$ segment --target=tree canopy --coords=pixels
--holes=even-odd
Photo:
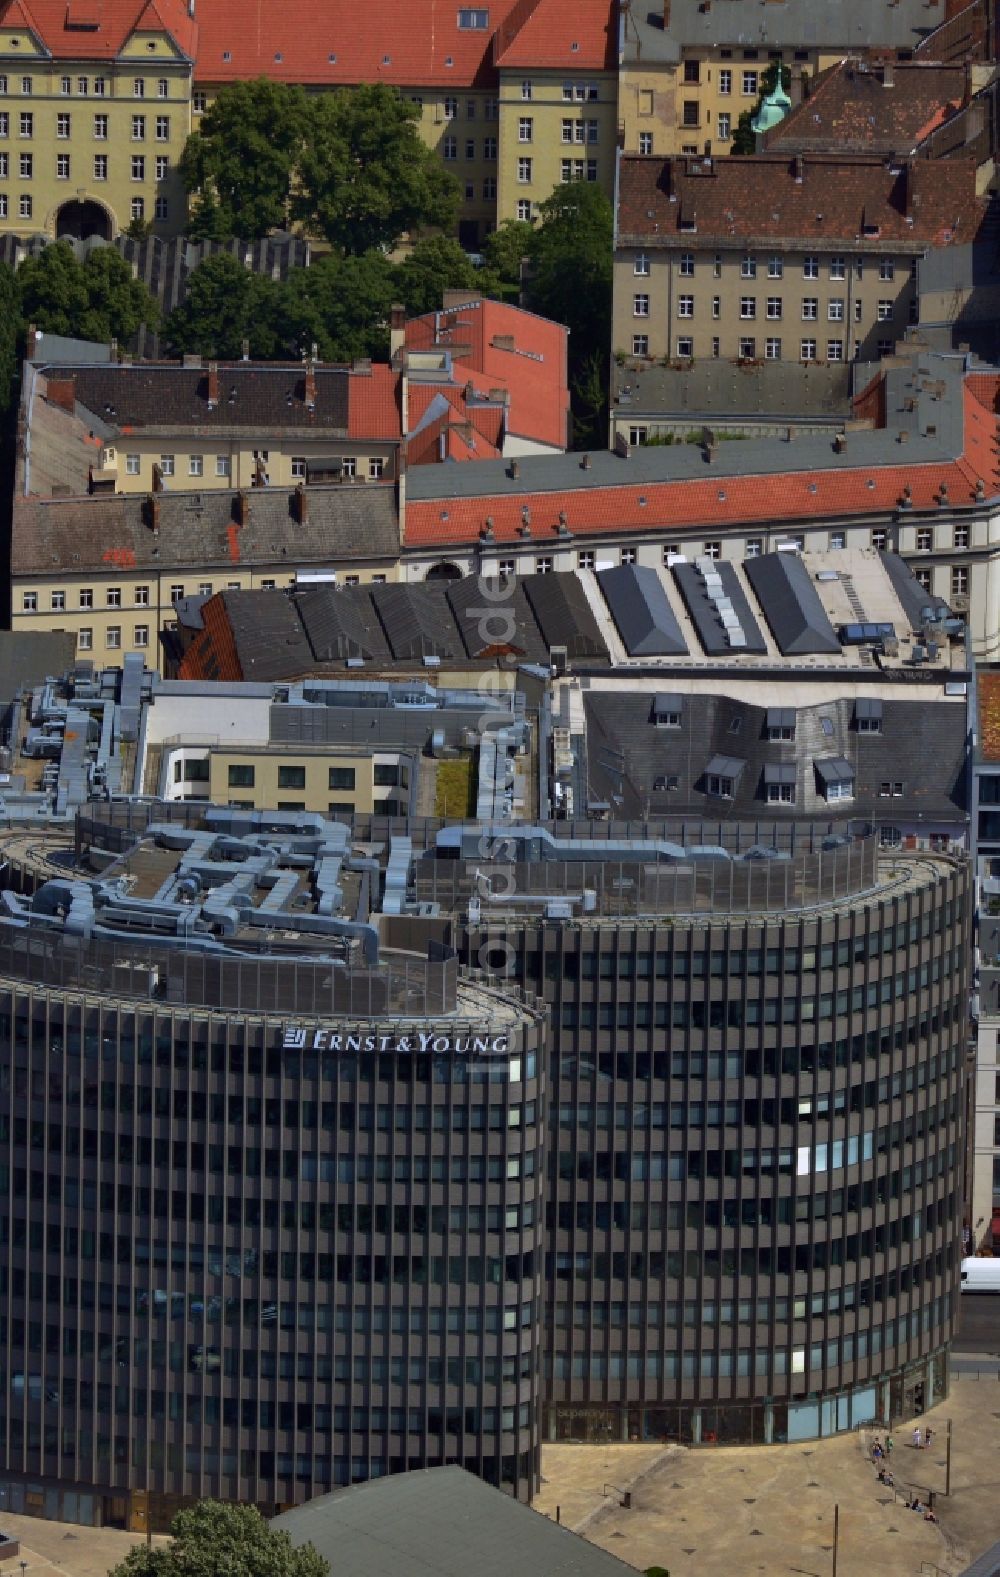
[[[457,211],[459,184],[421,140],[417,128],[419,110],[394,87],[374,83],[307,96],[301,88],[261,79],[224,86],[185,146],[180,167],[188,191],[199,194],[187,232],[194,238],[259,238],[296,220],[344,254],[356,255],[377,249],[392,250],[404,232],[424,227],[451,227]]]
[[[238,359],[242,354],[243,340],[249,340],[251,354],[258,359],[273,359],[281,353],[278,335],[275,330],[279,286],[267,276],[253,273],[226,252],[207,257],[189,276],[184,301],[169,315],[164,327],[164,335],[171,348],[180,353],[189,352],[224,359]]]
[[[466,289],[489,294],[496,282],[492,275],[474,265],[456,240],[443,236],[433,236],[420,239],[395,271],[395,288],[397,297],[411,315],[420,315],[440,308],[445,289]]]
[[[327,1577],[329,1565],[310,1544],[294,1548],[286,1531],[272,1530],[256,1508],[206,1500],[176,1514],[171,1525],[172,1543],[162,1546],[136,1545],[110,1573],[108,1577]]]
[[[568,359],[576,442],[605,446],[606,440],[606,385],[610,354],[613,253],[613,213],[610,201],[597,184],[577,182],[559,188],[539,206],[541,223],[531,239],[530,266],[525,292],[528,307],[567,326],[570,331]]]
[[[143,322],[153,328],[159,320],[159,305],[114,247],[94,247],[81,265],[69,243],[58,241],[45,247],[37,256],[26,258],[15,274],[21,318],[43,331],[102,342],[127,342]]]
[[[188,235],[195,239],[258,238],[287,225],[291,189],[308,125],[307,102],[303,88],[261,78],[224,85],[202,117],[200,129],[189,137],[180,161],[180,172],[188,190],[202,193],[188,228]]]

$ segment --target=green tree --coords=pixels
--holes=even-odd
[[[169,315],[164,327],[165,340],[176,354],[193,353],[224,359],[235,359],[241,357],[243,341],[248,339],[252,357],[265,359],[281,354],[280,336],[276,323],[279,313],[279,287],[270,278],[250,272],[235,258],[225,252],[206,258],[189,276],[185,300]]]
[[[129,340],[143,322],[154,327],[159,319],[159,306],[114,247],[95,247],[82,265],[67,242],[54,242],[34,257],[23,260],[16,277],[22,319],[46,332],[106,342],[116,338],[123,343]]]
[[[525,287],[526,304],[533,310],[566,325],[570,331],[568,359],[576,442],[581,445],[606,444],[606,379],[610,356],[613,240],[613,212],[609,200],[597,184],[578,182],[559,188],[540,205],[541,224],[532,237],[530,270]],[[595,377],[600,393],[600,403],[595,403]]]
[[[206,1500],[176,1514],[171,1525],[172,1543],[152,1548],[139,1544],[112,1570],[108,1577],[327,1577],[330,1565],[310,1544],[294,1548],[287,1532],[272,1530],[256,1508]]]
[[[389,348],[389,312],[396,293],[395,270],[382,252],[371,252],[354,258],[329,255],[317,259],[308,269],[294,270],[286,284],[279,287],[277,313],[280,335],[285,354],[295,357],[307,353],[314,342],[323,361],[352,361],[358,357],[386,358]]]
[[[199,130],[189,137],[180,161],[180,171],[188,192],[200,194],[187,233],[194,238],[259,238],[287,225],[291,189],[312,109],[302,88],[262,78],[225,85],[203,116]]]
[[[22,328],[18,292],[14,271],[6,264],[0,263],[0,413],[6,410],[11,403],[18,366],[17,345]]]
[[[739,154],[754,154],[756,150],[756,136],[752,128],[752,120],[758,113],[765,97],[773,92],[777,82],[779,69],[781,70],[782,84],[787,92],[791,82],[791,71],[789,67],[780,65],[780,61],[772,60],[762,73],[757,100],[751,109],[745,111],[740,115],[732,137],[730,153]]]
[[[307,134],[298,169],[298,183],[292,202],[292,212],[309,229],[315,229],[346,255],[393,248],[403,234],[420,227],[450,228],[456,215],[459,195],[458,183],[443,167],[437,156],[421,141],[416,127],[420,111],[394,88],[383,84],[368,84],[315,97],[309,101]]]
[[[405,305],[410,315],[419,315],[440,308],[445,289],[465,289],[487,293],[496,280],[484,269],[477,269],[457,241],[449,237],[438,235],[419,239],[395,272],[397,298]]]
[[[520,286],[522,260],[531,254],[535,233],[534,227],[528,221],[507,219],[484,239],[482,251],[487,265],[503,284]]]

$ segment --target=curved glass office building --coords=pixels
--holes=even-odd
[[[85,866],[19,900],[8,892],[0,932],[0,1121],[4,1138],[0,1219],[3,1297],[1,1506],[69,1519],[164,1527],[180,1503],[208,1494],[276,1509],[354,1479],[452,1460],[525,1498],[537,1481],[541,1372],[545,1078],[543,1020],[513,993],[461,978],[454,952],[437,945],[406,953],[383,950],[366,910],[373,863],[352,855],[345,826],[310,817],[216,812],[150,828],[136,809],[140,838],[111,824],[86,829]]]
[[[204,1494],[283,1507],[343,1482],[454,1460],[525,1498],[536,1488],[542,1439],[777,1441],[812,1437],[925,1406],[945,1391],[960,1247],[963,1067],[967,1035],[968,865],[947,855],[883,848],[865,826],[665,827],[634,838],[612,824],[498,829],[343,825],[305,814],[115,803],[78,821],[76,863],[0,911],[0,1275],[3,1289],[0,1508],[160,1528],[181,1503]]]
[[[698,853],[685,859],[676,830],[635,842],[598,823],[583,840],[557,827],[495,833],[497,903],[484,899],[480,925],[460,927],[460,949],[470,961],[490,960],[548,1001],[552,1036],[546,1279],[546,1438],[783,1441],[831,1433],[866,1419],[906,1416],[944,1394],[955,1301],[962,1212],[964,1062],[968,1029],[969,871],[964,859],[881,848],[871,829],[812,825],[685,828]],[[443,900],[466,884],[476,835],[469,833],[458,860],[417,861],[417,894]]]

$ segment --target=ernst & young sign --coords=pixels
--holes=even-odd
[[[326,1029],[308,1030],[303,1026],[289,1025],[284,1028],[282,1045],[284,1049],[307,1049],[345,1054],[378,1053],[451,1055],[458,1056],[504,1056],[508,1054],[509,1038],[507,1034],[448,1033],[434,1030],[403,1033],[360,1032],[354,1033]]]

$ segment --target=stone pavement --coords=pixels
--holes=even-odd
[[[24,1561],[28,1567],[23,1577],[106,1577],[106,1573],[123,1559],[133,1545],[143,1542],[143,1536],[114,1529],[95,1529],[4,1512],[0,1520],[0,1529],[19,1539],[22,1548],[18,1560],[0,1562],[0,1577],[22,1577],[20,1563]],[[154,1536],[154,1544],[167,1543],[163,1536]]]
[[[937,1491],[938,1526],[927,1523],[879,1483],[867,1455],[872,1432],[773,1447],[546,1446],[542,1453],[543,1486],[535,1508],[553,1517],[559,1504],[562,1522],[640,1570],[660,1564],[677,1577],[831,1577],[834,1505],[841,1507],[837,1577],[920,1577],[923,1562],[928,1576],[952,1577],[1000,1535],[1000,1381],[992,1375],[953,1377],[951,1397],[919,1420],[936,1431],[931,1449],[918,1452],[911,1446],[912,1424],[894,1430],[893,1472],[898,1486]],[[944,1499],[946,1419],[953,1422],[952,1495]],[[632,1490],[632,1510],[621,1508],[621,1494],[604,1493],[605,1486]]]

